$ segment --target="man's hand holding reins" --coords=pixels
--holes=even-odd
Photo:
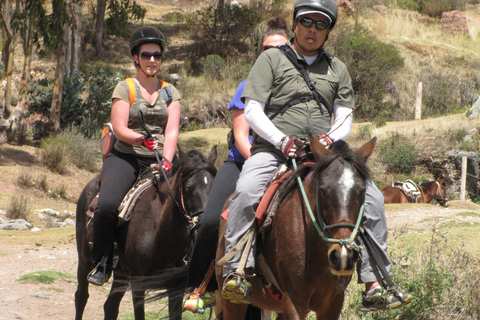
[[[301,139],[294,135],[289,135],[291,136],[286,136],[281,140],[279,148],[287,158],[293,158],[298,156],[296,152],[300,150],[304,147],[304,143]]]

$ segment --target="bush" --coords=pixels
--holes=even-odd
[[[436,1],[428,0],[396,0],[399,7],[406,10],[416,11],[423,14],[433,17],[441,17],[442,13],[455,10],[464,10],[467,0],[434,0]]]
[[[372,134],[373,126],[368,124],[360,127],[357,133],[353,136],[353,140],[356,141],[364,141],[369,140],[372,138]]]
[[[29,213],[30,209],[28,198],[27,198],[22,195],[18,197],[15,196],[11,198],[9,205],[7,209],[6,217],[9,219],[26,219]]]
[[[387,167],[387,171],[398,174],[408,174],[412,172],[415,168],[416,162],[416,146],[413,144],[401,143],[396,139],[398,139],[394,133],[391,143],[388,143],[380,145],[380,154],[382,158],[382,163]]]
[[[61,174],[65,174],[67,171],[67,166],[69,161],[68,156],[68,151],[69,147],[67,142],[58,138],[49,138],[42,141],[40,146],[41,150],[39,151],[42,163],[50,170],[57,173]]]
[[[262,18],[261,10],[252,10],[246,7],[225,5],[224,7],[211,6],[198,10],[186,17],[186,24],[198,26],[195,28],[191,28],[191,37],[195,42],[187,51],[187,55],[189,62],[189,68],[193,74],[197,74],[203,65],[202,60],[206,57],[213,54],[218,55],[223,58],[230,57],[234,57],[249,50],[249,46],[247,43],[249,36],[260,22]]]
[[[422,111],[422,117],[426,118],[443,116],[462,112],[462,108],[459,94],[459,84],[460,82],[458,78],[455,74],[446,74],[441,71],[434,71],[429,68],[424,68],[420,76],[420,80],[423,84],[423,95],[422,102],[423,106]]]
[[[393,45],[386,44],[376,39],[368,29],[358,23],[351,25],[343,23],[327,43],[327,49],[344,62],[350,74],[355,95],[356,103],[362,106],[356,112],[356,117],[371,120],[381,115],[386,118],[397,106],[398,102],[398,94],[391,80],[395,71],[404,66],[404,60]],[[392,102],[384,101],[387,94],[393,97]]]
[[[30,188],[34,186],[35,184],[34,180],[30,173],[22,170],[20,174],[17,178],[16,180],[16,184],[23,188]]]
[[[203,71],[204,75],[208,78],[214,79],[221,80],[224,78],[223,73],[223,71],[225,67],[225,60],[221,57],[219,55],[213,54],[207,56],[203,64]]]
[[[59,139],[68,142],[68,148],[69,158],[76,167],[81,169],[85,169],[91,172],[97,172],[97,165],[100,158],[100,148],[99,139],[88,139],[75,127],[70,127],[69,129],[65,130],[59,135]]]

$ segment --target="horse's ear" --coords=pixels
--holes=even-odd
[[[446,178],[444,177],[442,178],[437,180],[437,181],[439,184],[443,184],[445,182]]]
[[[214,166],[218,155],[217,149],[217,145],[216,145],[214,146],[213,146],[208,157],[207,161],[210,165]]]
[[[363,158],[365,162],[367,161],[368,157],[372,154],[375,147],[377,138],[375,137],[369,141],[359,148],[357,152],[359,156]]]
[[[312,153],[317,161],[321,158],[329,154],[329,150],[325,148],[325,146],[319,142],[317,138],[315,137],[310,133],[308,133],[308,135],[310,143],[310,148]]]
[[[181,148],[180,144],[177,143],[177,147],[179,155],[179,158],[183,160],[184,162],[184,158],[185,160],[187,156],[186,155],[182,148]]]

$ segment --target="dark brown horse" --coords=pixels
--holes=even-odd
[[[168,185],[164,179],[148,188],[138,199],[132,212],[131,220],[119,226],[117,235],[119,258],[118,266],[113,270],[113,281],[110,293],[104,305],[105,319],[117,319],[119,305],[127,289],[130,278],[148,276],[164,269],[183,266],[192,240],[193,215],[203,212],[204,207],[217,170],[214,165],[217,154],[216,147],[212,148],[208,159],[194,149],[186,153],[178,147],[179,156],[174,163],[174,169]],[[75,294],[76,320],[81,320],[89,296],[87,276],[93,267],[89,243],[92,238],[92,226],[87,211],[93,211],[95,200],[100,184],[100,175],[88,182],[78,201],[76,216],[76,236],[78,256],[78,267],[77,272],[78,286]],[[145,290],[136,288],[132,282],[132,290],[135,319],[141,320],[145,318],[144,308]],[[182,305],[182,297],[177,297],[169,301],[169,310],[178,315]]]
[[[302,165],[281,184],[278,191],[280,201],[270,228],[264,231],[258,240],[257,249],[256,276],[250,278],[253,290],[250,303],[258,307],[280,313],[279,319],[305,319],[310,311],[316,312],[317,319],[338,319],[344,302],[344,291],[348,285],[357,260],[359,256],[359,248],[355,242],[355,238],[363,213],[366,185],[370,173],[365,163],[375,147],[375,138],[356,150],[351,149],[344,140],[335,142],[327,149],[314,138],[310,137],[310,147],[315,159],[315,163]],[[283,293],[283,303],[279,302],[270,295],[260,274],[269,272],[259,266],[258,254],[262,255]],[[247,305],[232,303],[228,300],[222,298],[223,310],[223,319],[241,319]],[[225,221],[222,220],[217,260],[224,256],[224,243]],[[224,281],[222,274],[222,267],[216,266],[217,282],[221,285]],[[299,179],[304,187],[305,195],[300,190]]]
[[[429,203],[434,200],[442,206],[447,207],[447,202],[448,200],[445,189],[446,187],[445,178],[441,178],[436,181],[426,181],[419,184],[418,187],[420,194],[418,198],[417,203]],[[407,203],[411,202],[408,198],[404,191],[400,188],[395,186],[388,186],[381,189],[381,191],[384,197],[384,203]]]

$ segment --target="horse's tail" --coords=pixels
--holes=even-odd
[[[129,280],[133,288],[148,291],[154,291],[155,293],[146,300],[150,301],[160,300],[167,297],[171,299],[177,297],[182,297],[182,300],[187,290],[186,287],[187,283],[188,271],[189,266],[186,265],[182,267],[166,269],[156,274],[149,276],[139,277]]]

